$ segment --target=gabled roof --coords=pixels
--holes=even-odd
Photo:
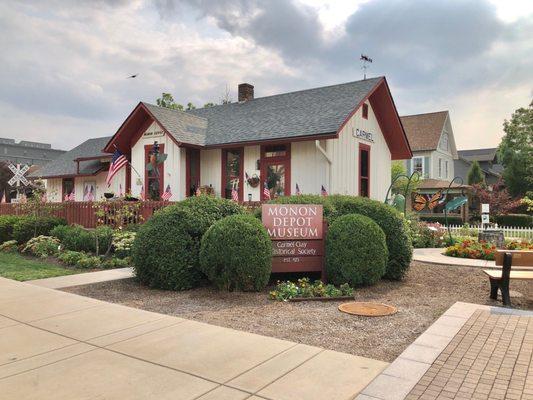
[[[29,174],[29,177],[38,178],[43,178],[64,177],[78,175],[92,175],[101,170],[103,164],[96,158],[109,158],[111,154],[103,152],[103,148],[111,137],[103,137],[90,139],[84,142],[73,149],[63,154],[56,159],[42,166],[39,170]],[[80,170],[78,174],[76,159],[83,159],[92,158],[92,160],[80,161]]]
[[[442,111],[438,112],[404,116],[400,117],[410,145],[413,151],[431,151],[438,148],[439,141],[448,116],[448,111]]]
[[[293,138],[310,135],[331,134],[336,133],[339,127],[359,103],[365,99],[374,88],[383,78],[379,77],[358,81],[258,98],[252,100],[187,111],[190,114],[205,118],[209,121],[206,139],[206,145],[216,145],[241,142]]]
[[[498,149],[496,148],[486,148],[484,149],[480,149],[462,150],[458,151],[459,157],[460,157],[468,161],[495,161]]]
[[[142,102],[138,104],[106,146],[105,151],[112,152],[114,144],[126,151],[141,127],[147,126],[154,119],[168,135],[179,145],[202,147],[222,147],[234,144],[243,145],[252,143],[283,140],[287,141],[336,137],[346,121],[368,98],[376,114],[383,122],[383,131],[394,159],[410,158],[411,152],[384,76],[370,79],[253,99],[245,102],[233,103],[186,111],[181,111],[165,108]]]
[[[164,126],[169,133],[180,143],[186,143],[200,146],[204,146],[206,143],[207,119],[186,113],[182,111],[161,107],[143,102],[142,103],[159,123]]]

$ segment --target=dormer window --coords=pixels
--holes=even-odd
[[[368,105],[365,103],[363,103],[362,108],[362,116],[364,119],[368,119]]]

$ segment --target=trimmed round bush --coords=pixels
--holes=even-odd
[[[66,225],[67,223],[66,219],[51,216],[47,217],[38,217],[28,216],[20,219],[13,225],[13,239],[20,243],[25,243],[34,237],[41,236],[39,235],[49,236],[52,229],[59,225]]]
[[[333,213],[328,221],[332,223],[341,216],[354,213],[363,215],[368,217],[375,221],[385,234],[388,253],[388,259],[385,278],[395,280],[401,280],[405,275],[410,265],[412,257],[412,245],[404,217],[396,210],[392,207],[381,202],[362,197],[358,197],[341,195],[334,195],[328,197],[334,209]]]
[[[198,196],[190,197],[167,208],[175,207],[188,210],[196,221],[189,229],[190,232],[200,240],[204,233],[217,221],[227,216],[238,214],[244,214],[245,210],[241,205],[231,200],[213,197],[213,196],[202,195]]]
[[[199,264],[200,239],[213,223],[227,216],[245,212],[244,208],[233,201],[207,196],[196,196],[159,210],[151,218],[139,228],[132,247],[132,258],[136,275],[141,282],[152,287],[174,290],[184,290],[192,288],[198,285],[203,277]]]
[[[197,286],[202,277],[199,267],[199,241],[190,233],[190,227],[194,225],[195,221],[194,215],[188,210],[179,207],[169,206],[157,212],[145,223],[138,230],[132,249],[132,260],[136,276],[141,283],[152,287],[171,290],[186,290]]]
[[[216,222],[205,234],[201,241],[200,262],[201,268],[211,282],[218,288],[224,290],[252,290],[259,291],[267,285],[272,267],[272,244],[267,232],[259,220],[250,215],[233,215]]]
[[[352,287],[372,285],[382,278],[386,271],[388,252],[383,230],[371,219],[365,216],[357,214],[349,214],[337,218],[329,227],[326,239],[326,268],[328,280],[335,285],[340,285],[348,283]]]

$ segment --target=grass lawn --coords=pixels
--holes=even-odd
[[[15,253],[0,253],[0,276],[6,278],[23,281],[67,275],[84,272],[81,270],[65,267],[49,261],[27,258]]]

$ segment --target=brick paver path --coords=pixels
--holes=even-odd
[[[533,317],[492,313],[478,309],[469,319],[412,390],[406,398],[411,400],[458,399],[533,399]]]

